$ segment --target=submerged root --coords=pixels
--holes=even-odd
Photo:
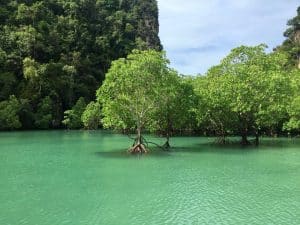
[[[162,146],[157,144],[153,142],[147,141],[143,136],[139,137],[133,138],[129,136],[129,138],[133,140],[133,143],[131,147],[129,148],[127,152],[131,154],[147,154],[149,151],[150,150],[149,147],[150,144],[156,146],[164,151],[169,151],[171,147],[169,143],[169,141],[165,141],[167,142]]]
[[[243,146],[248,146],[252,145],[251,142],[246,139],[244,140],[243,140],[239,143]]]
[[[225,137],[218,137],[215,142],[217,143],[215,144],[224,145],[228,142],[227,141]]]
[[[171,147],[169,141],[165,141],[167,142],[161,147],[166,151],[170,150]]]

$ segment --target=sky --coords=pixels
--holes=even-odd
[[[284,39],[283,34],[287,27],[286,25],[287,21],[295,16],[297,8],[300,4],[299,0],[158,0],[159,9],[160,37],[165,50],[173,68],[177,69],[180,73],[188,75],[204,74],[211,66],[216,65],[229,53],[232,48],[242,45],[248,45],[252,46],[264,43],[268,45],[270,51],[275,47],[281,44]]]

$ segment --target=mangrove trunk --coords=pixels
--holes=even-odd
[[[141,133],[141,128],[137,128],[137,138],[136,136],[135,142],[132,147],[128,150],[131,154],[139,154],[137,153],[141,154],[146,153],[148,152],[143,142],[143,139]]]
[[[242,140],[241,141],[241,145],[246,146],[250,145],[250,142],[248,140],[248,133],[247,129],[243,130],[242,129],[241,136]]]
[[[170,136],[169,131],[166,136],[166,140],[167,139],[164,145],[163,146],[164,149],[169,150],[171,148],[170,143]]]

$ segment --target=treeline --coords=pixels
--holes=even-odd
[[[0,130],[23,129],[48,129],[65,127],[71,117],[75,117],[72,113],[85,108],[85,104],[95,98],[95,91],[101,84],[112,61],[121,57],[125,57],[134,49],[146,49],[150,48],[159,50],[162,48],[158,36],[158,12],[156,0],[49,0],[45,1],[37,0],[0,0]],[[71,128],[78,128],[82,127],[81,121],[67,126]],[[66,115],[67,119],[62,118],[67,109]]]
[[[220,64],[213,67],[203,76],[183,76],[169,67],[169,63],[164,52],[158,51],[161,47],[158,41],[148,37],[143,40],[141,49],[153,48],[157,50],[134,50],[113,61],[105,75],[105,80],[96,93],[96,99],[93,99],[94,93],[89,97],[79,93],[73,100],[74,104],[61,107],[62,103],[54,102],[51,93],[57,90],[63,97],[68,96],[69,89],[58,85],[48,86],[43,83],[44,78],[52,82],[56,80],[51,74],[59,64],[53,62],[44,64],[30,57],[26,57],[22,60],[20,73],[23,86],[12,84],[11,89],[16,91],[21,87],[31,87],[33,95],[44,96],[38,101],[32,101],[36,98],[27,98],[19,97],[29,92],[20,91],[18,95],[7,95],[0,104],[0,119],[1,129],[27,128],[24,124],[32,124],[38,128],[54,127],[56,109],[61,108],[59,120],[57,120],[57,127],[63,126],[70,129],[84,128],[89,129],[96,129],[100,127],[116,129],[126,132],[136,131],[137,135],[133,147],[129,150],[134,153],[147,151],[142,133],[148,131],[160,134],[166,137],[165,147],[170,146],[169,137],[178,132],[194,132],[201,134],[217,136],[220,142],[225,143],[228,136],[235,135],[241,135],[241,143],[245,145],[249,144],[249,136],[255,137],[254,142],[258,144],[260,135],[300,134],[300,71],[298,67],[300,51],[300,7],[297,16],[288,22],[289,27],[285,35],[288,39],[271,53],[266,53],[266,45],[261,45],[252,47],[244,46],[233,49],[229,55],[222,60]],[[77,66],[66,64],[62,68],[73,76],[62,77],[62,81],[66,81],[68,77],[79,77]],[[94,80],[91,84],[99,87],[99,83]],[[78,87],[73,86],[73,93],[77,93]],[[140,43],[139,39],[135,38],[135,43]],[[32,112],[32,120],[27,119]],[[46,76],[41,76],[43,72]]]
[[[205,128],[205,132],[212,133],[220,137],[221,142],[225,142],[225,136],[239,134],[242,138],[242,144],[246,145],[250,143],[247,138],[249,135],[256,136],[255,141],[258,145],[258,139],[261,134],[272,135],[276,135],[284,132],[299,131],[299,125],[300,113],[298,105],[299,105],[300,87],[300,70],[293,67],[289,67],[287,54],[280,52],[275,52],[270,54],[266,54],[264,44],[259,46],[251,47],[242,46],[232,50],[230,54],[222,60],[221,64],[214,67],[209,70],[206,76],[196,78],[194,84],[195,93],[199,98],[199,104],[196,108],[196,117],[200,124]]]
[[[197,131],[202,134],[218,136],[220,142],[225,143],[228,136],[235,135],[241,136],[241,144],[246,145],[250,144],[248,136],[255,136],[255,144],[259,144],[259,138],[262,134],[273,135],[293,132],[297,134],[300,130],[300,70],[293,66],[289,66],[288,55],[280,51],[267,54],[265,50],[265,45],[251,47],[243,46],[233,49],[229,55],[223,59],[220,64],[211,68],[205,76],[191,77],[181,76],[175,71],[169,68],[169,63],[164,53],[152,50],[148,51],[135,51],[126,58],[114,61],[106,76],[104,83],[97,92],[97,104],[101,110],[103,127],[127,131],[136,131],[137,137],[134,146],[131,150],[133,153],[146,152],[142,132],[149,131],[166,136],[166,147],[170,146],[169,137],[177,131]]]

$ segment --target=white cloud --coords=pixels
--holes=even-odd
[[[216,64],[234,47],[241,45],[256,45],[262,43],[266,43],[271,48],[280,44],[284,38],[282,35],[286,27],[287,20],[295,16],[297,7],[299,6],[299,0],[267,0],[263,1],[259,0],[205,0],[158,0],[160,15],[160,37],[168,56],[172,62],[172,66],[179,70],[179,72],[186,74],[192,74],[203,73],[211,66]]]

